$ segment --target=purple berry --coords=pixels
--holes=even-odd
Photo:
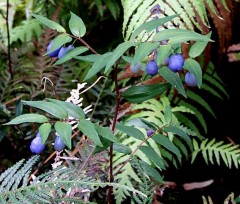
[[[134,66],[133,67],[131,63],[130,68],[130,69],[132,73],[138,73],[141,68],[141,63],[138,63]]]
[[[32,153],[38,154],[42,152],[44,150],[45,146],[46,145],[42,144],[42,139],[40,134],[40,137],[37,133],[37,135],[32,141],[30,145],[30,149]]]
[[[185,76],[185,83],[189,86],[193,87],[197,85],[197,80],[194,74],[193,73],[187,72]]]
[[[147,131],[147,135],[148,137],[152,135],[154,132],[152,129],[148,129]]]
[[[168,66],[170,69],[171,70],[174,72],[178,72],[178,71],[182,70],[182,68],[184,64],[184,59],[182,55],[183,54],[173,54],[175,55],[171,55],[168,62]]]
[[[54,143],[54,149],[57,151],[61,151],[65,148],[65,144],[62,139],[58,136],[56,136]]]
[[[57,57],[59,52],[61,48],[62,47],[59,48],[52,52],[47,55],[50,57]],[[49,51],[51,48],[53,44],[53,41],[51,41],[47,47],[47,51]]]
[[[158,66],[156,62],[157,61],[151,60],[147,62],[146,69],[147,74],[154,76],[155,75],[158,73]]]

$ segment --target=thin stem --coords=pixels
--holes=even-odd
[[[9,72],[12,80],[13,76],[12,63],[11,57],[10,42],[10,36],[9,25],[8,21],[9,15],[9,0],[7,0],[7,4],[6,19],[7,35],[7,46],[8,54],[9,68]]]
[[[93,49],[87,42],[82,39],[83,38],[78,37],[68,34],[70,36],[78,40],[84,45],[88,48],[89,48],[90,51],[95,54],[98,54],[98,52]]]
[[[115,86],[116,98],[116,105],[115,109],[114,118],[112,124],[112,132],[114,133],[118,117],[118,114],[120,106],[120,93],[118,83],[117,72],[118,74],[117,69],[118,65],[121,59],[122,58],[119,58],[114,69],[113,75],[114,79]],[[110,168],[109,178],[109,182],[114,182],[113,167],[113,143],[111,143],[110,148],[109,156]],[[111,202],[111,198],[113,190],[113,187],[111,186],[109,186],[108,191],[108,204],[112,203]]]
[[[135,153],[136,153],[139,148],[151,138],[152,138],[153,135],[157,132],[163,129],[166,125],[164,125],[164,126],[154,131],[151,135],[147,137],[138,145],[134,151],[132,151],[132,152],[129,156],[129,157],[120,167],[114,174],[113,176],[117,175],[130,160]]]

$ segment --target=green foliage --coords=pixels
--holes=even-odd
[[[27,162],[23,159],[7,170],[0,175],[0,199],[1,203],[18,203],[16,204],[25,203],[58,203],[61,201],[84,203],[84,197],[88,194],[96,190],[101,187],[112,186],[117,189],[122,188],[127,191],[132,192],[139,193],[145,197],[146,195],[135,189],[128,186],[121,185],[116,183],[102,182],[96,180],[83,174],[78,173],[77,169],[71,168],[64,166],[60,166],[43,174],[38,176],[29,184],[28,181],[32,168],[39,158],[39,156],[32,156]],[[66,195],[71,192],[72,196],[65,197]]]
[[[126,0],[122,0],[123,12],[124,12],[123,33],[125,40],[128,40],[133,32],[135,32],[139,26],[146,22],[150,22],[151,18],[149,18],[150,10],[154,5],[160,5],[160,13],[154,15],[159,17],[157,18],[170,17],[175,15],[179,15],[171,21],[166,24],[167,29],[174,27],[178,27],[182,29],[195,30],[195,28],[202,31],[204,27],[209,25],[208,21],[209,21],[207,13],[212,11],[216,15],[218,15],[215,8],[213,0],[209,0],[205,2],[202,0],[198,1],[192,0],[172,0],[167,2],[162,0],[146,1],[141,0],[137,1]],[[145,39],[149,36],[143,34],[139,36],[139,39]],[[226,7],[226,1],[224,0],[220,2]],[[200,15],[199,16],[199,20],[195,18],[196,14]],[[165,27],[159,27],[160,30],[165,30]],[[209,7],[209,12],[206,7],[206,3]],[[150,33],[153,34],[154,32]]]
[[[193,140],[193,148],[194,150],[192,154],[192,163],[196,158],[196,156],[201,152],[204,159],[207,164],[210,162],[212,164],[218,163],[216,164],[220,165],[221,158],[222,159],[224,163],[228,168],[232,168],[232,162],[237,169],[238,169],[240,152],[239,145],[235,145],[230,143],[226,144],[222,141],[216,142],[215,138],[210,141],[207,139],[203,140],[200,144],[195,140]],[[215,160],[217,161],[215,163],[214,159]]]

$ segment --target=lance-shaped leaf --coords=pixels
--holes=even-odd
[[[116,128],[125,133],[129,136],[133,137],[137,139],[141,140],[145,139],[145,137],[143,133],[138,129],[134,127],[130,126],[127,126],[122,123],[117,123],[116,126]]]
[[[59,121],[55,123],[54,127],[57,133],[64,142],[69,149],[73,148],[72,147],[71,139],[72,131],[72,127],[69,123],[59,122]]]
[[[54,63],[54,65],[58,65],[63,63],[83,53],[87,51],[89,49],[83,46],[80,47],[78,47],[70,50],[61,58]]]
[[[157,57],[157,63],[158,65],[162,65],[166,63],[168,58],[172,51],[173,47],[170,45],[162,45],[158,48]]]
[[[157,181],[161,183],[163,182],[163,179],[157,170],[155,169],[150,165],[143,161],[139,161],[140,165],[142,168],[145,174],[146,174]]]
[[[57,37],[53,39],[53,41],[51,49],[49,49],[45,55],[46,55],[56,50],[66,43],[68,43],[72,41],[72,40],[73,39],[66,34],[64,33],[57,36]]]
[[[51,124],[49,123],[45,123],[43,124],[39,127],[39,131],[42,139],[42,144],[46,144],[45,143],[48,137],[50,132],[51,132]]]
[[[23,123],[33,123],[31,122],[39,123],[43,123],[48,121],[48,118],[42,115],[33,113],[29,113],[31,114],[24,114],[17,117],[13,119],[9,122],[2,125],[15,125]]]
[[[131,47],[136,45],[138,44],[133,42],[127,41],[125,42],[124,42],[118,45],[115,49],[112,55],[109,59],[107,64],[105,68],[105,73],[107,73],[110,69],[121,56]]]
[[[195,42],[191,47],[188,54],[191,58],[194,58],[198,56],[203,52],[206,47],[208,43],[209,42],[204,42],[198,41],[200,42]],[[206,36],[210,37],[212,32],[209,32]]]
[[[199,88],[201,87],[202,83],[202,70],[199,63],[196,60],[189,58],[187,59],[186,59],[184,63],[183,68],[187,70],[193,74],[195,75],[193,76],[195,76],[197,80],[197,84]]]
[[[169,126],[163,128],[163,131],[167,132],[171,132],[180,136],[185,139],[189,141],[191,141],[190,137],[181,129],[178,127],[173,125],[169,125]]]
[[[179,93],[183,95],[185,97],[187,97],[185,92],[184,87],[178,73],[175,73],[168,68],[169,67],[163,66],[165,67],[160,68],[159,73],[164,79],[170,83],[173,87],[177,89]]]
[[[95,129],[99,135],[110,141],[117,143],[119,143],[119,141],[116,136],[115,137],[111,130],[107,127],[103,127],[97,124],[94,124]]]
[[[132,40],[139,34],[143,31],[149,32],[155,29],[160,26],[161,26],[167,22],[180,15],[171,15],[173,16],[169,16],[162,18],[158,19],[149,21],[143,24],[134,30],[134,31],[131,36],[131,40]]]
[[[148,146],[142,146],[139,148],[153,163],[157,166],[161,168],[159,169],[165,169],[164,162],[163,164],[163,159],[158,155],[152,147]]]
[[[58,118],[62,119],[66,119],[68,115],[66,110],[60,107],[56,104],[51,102],[41,101],[23,101],[23,104],[26,105],[37,108],[49,113],[50,114]]]
[[[168,137],[165,136],[160,134],[155,134],[157,135],[153,135],[151,139],[152,139],[157,143],[173,153],[179,158],[181,157],[181,154],[179,150],[168,138]]]
[[[126,145],[113,143],[113,150],[120,153],[127,154],[131,154],[132,152],[131,148],[127,146]]]
[[[97,59],[94,63],[92,67],[88,72],[84,80],[87,80],[94,76],[103,69],[104,69],[104,68],[108,62],[108,59],[111,57],[112,53],[113,52],[109,52],[107,53],[106,53],[102,55],[96,55]]]
[[[163,30],[160,32],[156,33],[154,37],[153,36],[153,41],[158,41],[169,40],[168,43],[169,44],[178,44],[189,41],[199,41],[210,42],[214,42],[208,36],[202,35],[193,31],[182,29],[165,29],[167,30]]]
[[[86,32],[86,28],[85,25],[80,17],[71,12],[70,11],[71,15],[69,22],[69,26],[70,30],[73,35],[78,37],[82,37],[84,36]]]
[[[135,103],[140,103],[147,100],[155,97],[156,96],[160,95],[167,90],[171,88],[171,85],[167,83],[163,84],[151,84],[147,85],[133,86],[129,88],[124,92],[123,91],[122,96],[130,102]]]
[[[97,145],[101,147],[103,147],[103,144],[102,144],[98,134],[92,122],[84,119],[80,119],[79,123],[78,124],[78,129],[90,139]]]
[[[159,43],[145,42],[143,43],[142,43],[136,48],[134,56],[131,64],[133,65],[131,66],[134,66],[144,58],[149,55],[152,51],[159,47]]]
[[[39,21],[48,27],[54,30],[57,30],[59,32],[66,32],[66,31],[62,26],[57,23],[46,18],[42,16],[36,14],[32,14],[32,16],[39,20]]]
[[[71,116],[76,119],[85,118],[85,114],[81,107],[78,106],[70,102],[55,100],[57,99],[52,99],[48,98],[47,100],[52,102],[58,105],[62,108],[66,110],[69,116]]]

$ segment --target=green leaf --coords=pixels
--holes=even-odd
[[[48,137],[50,132],[51,132],[51,124],[49,123],[45,123],[43,124],[39,127],[39,131],[42,139],[42,144],[46,144],[45,143]]]
[[[69,123],[61,122],[57,121],[59,122],[56,122],[54,126],[57,133],[64,142],[69,149],[73,148],[72,147],[71,139],[72,133],[72,127]]]
[[[116,126],[116,128],[125,133],[129,136],[133,137],[137,139],[141,140],[145,139],[145,137],[143,133],[138,129],[134,127],[130,126],[127,126],[122,123],[117,123]]]
[[[69,26],[71,33],[75,36],[79,37],[83,37],[86,33],[86,29],[85,25],[80,17],[71,12],[70,11],[71,16],[69,22]]]
[[[70,37],[66,34],[62,34],[58,35],[55,39],[54,37],[53,42],[51,49],[47,51],[48,52],[44,55],[46,55],[56,50],[66,43],[68,43],[72,41],[72,38]]]
[[[162,130],[168,132],[171,132],[178,135],[187,140],[191,142],[191,139],[190,138],[183,130],[176,126],[170,125],[166,127]]]
[[[40,123],[44,123],[48,121],[48,118],[42,115],[33,113],[29,113],[31,114],[24,114],[17,117],[16,117],[9,122],[2,125],[15,125],[23,123],[30,123],[28,122],[33,123],[31,122]]]
[[[164,117],[167,123],[170,123],[172,120],[172,114],[170,105],[167,105],[165,106]]]
[[[35,14],[30,14],[37,19],[45,25],[50,28],[54,30],[57,30],[59,32],[63,32],[65,33],[66,31],[62,26],[57,23],[46,18],[42,16]]]
[[[124,42],[118,45],[114,51],[112,55],[108,60],[108,62],[105,68],[105,73],[107,73],[110,69],[121,56],[131,47],[136,45],[138,44],[133,42],[127,41],[125,42]]]
[[[102,144],[98,134],[92,122],[84,119],[80,119],[80,122],[79,120],[78,126],[79,130],[89,138],[97,145],[101,147],[103,147],[103,144]]]
[[[50,114],[58,118],[62,119],[66,119],[68,115],[66,110],[60,107],[56,104],[51,102],[41,101],[23,101],[23,104],[26,105],[37,108],[49,113]]]
[[[193,76],[195,76],[197,80],[197,84],[199,88],[201,87],[202,83],[202,70],[199,63],[193,59],[189,58],[187,59],[186,59],[184,63],[183,68],[187,70],[193,74],[195,75]]]
[[[159,74],[175,88],[177,89],[179,93],[183,95],[185,97],[187,97],[185,92],[184,87],[182,83],[181,79],[178,73],[175,73],[172,71],[166,66],[163,67],[159,69]]]
[[[142,168],[145,174],[146,174],[151,177],[157,181],[161,183],[163,182],[163,179],[158,172],[158,171],[151,166],[145,162],[143,161],[139,161],[140,165]]]
[[[99,139],[101,139],[101,143],[104,145],[102,147],[98,146],[95,146],[94,152],[93,153],[95,154],[102,151],[106,150],[111,144],[112,142],[109,140],[102,137]]]
[[[148,146],[141,146],[139,149],[157,166],[161,168],[159,169],[165,169],[165,167],[161,157],[159,157],[159,156],[152,147]]]
[[[157,57],[157,63],[158,65],[162,65],[165,64],[166,60],[169,56],[171,54],[172,50],[173,49],[171,45],[162,45],[158,48]]]
[[[198,56],[203,52],[206,47],[208,43],[209,42],[195,42],[191,47],[188,54],[191,58],[194,58]],[[212,32],[209,32],[206,36],[210,37]]]
[[[180,158],[181,156],[181,154],[179,150],[168,138],[169,137],[159,134],[155,134],[157,135],[153,135],[151,139],[152,139],[157,143],[173,153],[178,157]]]
[[[95,129],[99,135],[110,141],[117,143],[119,143],[119,141],[117,137],[115,136],[114,135],[111,130],[107,127],[103,127],[98,125],[99,124],[94,124]]]
[[[78,47],[70,50],[61,58],[54,63],[54,65],[58,65],[63,63],[85,52],[89,49],[83,46],[80,47]]]
[[[168,16],[164,18],[161,18],[156,20],[152,20],[145,23],[140,26],[134,30],[134,31],[131,36],[131,40],[132,40],[139,34],[143,31],[149,32],[155,29],[160,26],[161,26],[167,22],[180,15],[171,15],[173,16]]]
[[[98,9],[100,16],[103,17],[103,11],[104,13],[102,2],[101,0],[94,0],[94,2]]]
[[[127,146],[126,145],[113,143],[113,150],[120,153],[127,154],[131,154],[132,152],[131,148],[130,148]]]
[[[89,54],[91,55],[79,56],[73,57],[76,59],[88,62],[95,62],[99,60],[101,56],[102,55],[96,54]]]
[[[122,96],[130,102],[133,103],[140,103],[152,98],[156,96],[160,95],[165,91],[171,87],[170,84],[166,83],[164,84],[153,84],[136,86],[132,86],[122,93]]]
[[[158,41],[169,40],[168,44],[179,44],[188,41],[199,41],[210,42],[214,42],[209,37],[202,35],[193,31],[182,29],[165,29],[160,32],[156,33],[154,37],[153,36],[153,41]]]
[[[148,53],[150,53],[154,50],[159,47],[159,43],[145,42],[141,43],[135,50],[135,52],[132,63],[131,62],[132,66],[134,66],[144,58],[150,54]]]
[[[58,105],[62,108],[66,110],[69,116],[71,116],[76,119],[83,119],[85,118],[85,114],[81,107],[78,106],[70,102],[62,101],[61,101],[54,99],[47,98],[47,100],[52,102]]]
[[[107,53],[106,53],[102,55],[97,55],[98,58],[94,63],[92,67],[88,72],[85,78],[84,77],[84,81],[89,79],[94,76],[104,68],[108,62],[108,60],[111,56],[112,54],[113,53],[109,52]]]

